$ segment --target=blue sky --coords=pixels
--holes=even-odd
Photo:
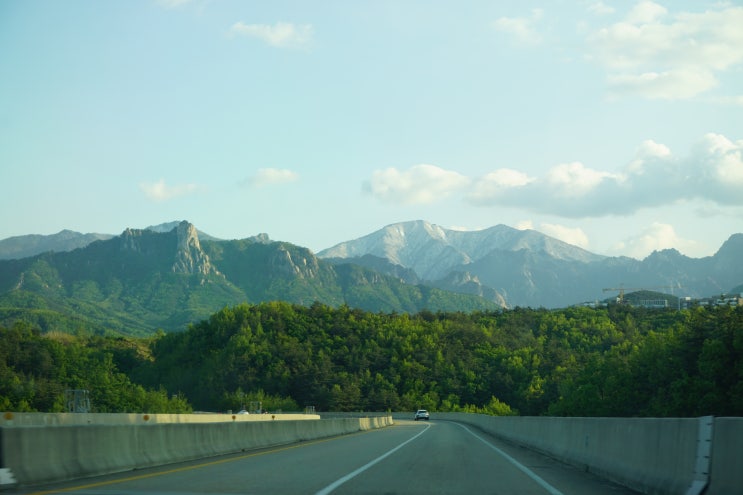
[[[743,229],[743,2],[553,1],[545,2],[368,0],[273,1],[187,0],[71,1],[4,0],[0,12],[0,239],[25,234],[52,234],[64,229],[112,234],[184,218],[211,235],[231,240],[261,233],[318,251],[397,222],[422,219],[449,228],[474,230],[500,224],[537,230],[597,253],[642,258],[654,250],[672,247],[691,257],[711,256],[730,235]]]

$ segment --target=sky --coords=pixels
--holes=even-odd
[[[202,231],[222,239],[241,239],[261,233],[317,251],[363,236],[397,222],[424,220],[449,229],[478,230],[497,225],[534,229],[598,254],[644,258],[655,250],[674,248],[693,258],[713,255],[732,234],[743,232],[743,1],[551,1],[285,0],[1,0],[0,5],[0,239],[27,234],[51,234],[64,230],[109,234],[185,219]]]

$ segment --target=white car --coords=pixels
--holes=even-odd
[[[427,410],[421,409],[416,412],[414,416],[414,420],[417,421],[420,419],[423,420],[429,420],[429,413]]]

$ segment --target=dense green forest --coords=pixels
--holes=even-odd
[[[472,411],[496,414],[591,416],[743,416],[743,307],[701,308],[681,311],[653,310],[614,305],[607,308],[523,309],[467,313],[421,312],[416,314],[374,313],[344,306],[336,308],[317,303],[309,307],[277,302],[227,307],[180,333],[158,333],[149,338],[110,337],[44,333],[24,322],[0,329],[0,409],[26,411],[64,411],[63,393],[66,388],[90,389],[93,410],[104,412],[171,412],[235,410],[250,400],[261,400],[265,409],[290,411],[314,405],[317,411],[358,411],[411,410],[422,407],[435,411]]]

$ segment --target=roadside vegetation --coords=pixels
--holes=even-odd
[[[178,333],[157,332],[145,338],[42,332],[29,323],[19,322],[0,328],[0,409],[19,411],[65,411],[64,389],[89,389],[94,412],[174,412],[238,410],[251,401],[260,401],[264,409],[290,411],[313,405],[317,411],[357,411],[416,410],[481,412],[491,414],[648,417],[743,416],[743,307],[682,310],[651,310],[614,305],[607,308],[524,309],[466,313],[422,312],[416,314],[374,313],[343,306],[335,308],[318,303],[308,307],[279,302],[228,307]]]

